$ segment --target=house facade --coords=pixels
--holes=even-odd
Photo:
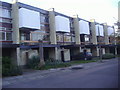
[[[109,53],[114,53],[115,55],[115,48],[116,48],[115,44],[114,31],[115,31],[113,26],[109,26],[105,23],[101,24],[92,19],[89,21],[80,18],[76,15],[72,17],[56,12],[53,8],[47,11],[39,8],[28,5],[18,2],[16,1],[18,0],[12,0],[14,1],[12,4],[4,2],[0,2],[0,11],[3,11],[0,15],[0,43],[2,46],[0,47],[2,50],[2,56],[8,56],[12,59],[14,64],[16,64],[20,66],[24,66],[32,56],[37,55],[39,55],[44,61],[50,58],[52,58],[56,60],[68,61],[72,60],[71,56],[83,51],[85,49],[93,54],[93,56],[99,56],[99,52],[100,48],[102,50],[102,54]]]

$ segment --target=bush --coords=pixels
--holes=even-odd
[[[2,57],[2,76],[12,76],[21,75],[22,73],[22,69],[18,66],[12,64],[11,62],[12,60],[8,57]]]
[[[107,54],[102,55],[102,59],[108,59],[115,58],[115,55],[111,53],[105,53]]]
[[[65,63],[64,63],[60,60],[56,60],[52,58],[49,59],[45,61],[45,65],[41,67],[38,66],[40,61],[38,56],[34,56],[30,59],[29,60],[27,66],[28,68],[41,70],[53,68],[64,67],[71,66],[69,64]]]
[[[52,58],[51,58],[47,60],[46,61],[46,65],[55,65],[62,64],[64,63],[60,60],[56,60]]]
[[[38,69],[39,68],[38,65],[40,61],[39,58],[39,56],[31,56],[33,57],[29,59],[27,65],[28,68],[34,69]]]

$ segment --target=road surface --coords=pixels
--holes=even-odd
[[[23,82],[19,82],[19,81],[16,83],[8,85],[3,86],[3,88],[118,88],[118,60],[108,60],[110,61],[106,61],[102,63],[98,63],[98,65],[92,67],[86,68],[75,70],[68,69],[66,70],[61,70],[61,71],[46,75],[45,74],[42,78],[30,80],[27,81],[27,80]]]

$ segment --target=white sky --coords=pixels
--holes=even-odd
[[[101,23],[105,23],[106,21],[108,25],[112,25],[118,20],[116,20],[112,17],[116,17],[114,18],[118,19],[118,1],[120,0],[17,0],[20,2],[31,5],[37,7],[47,10],[50,8],[55,8],[55,11],[62,13],[69,16],[74,16],[72,15],[78,14],[79,17],[89,21],[90,19],[94,19],[98,22]],[[13,0],[0,0],[6,2],[10,2]]]

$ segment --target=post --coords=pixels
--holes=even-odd
[[[75,43],[77,44],[81,44],[80,39],[80,31],[79,24],[79,20],[78,16],[75,16],[73,20],[75,22],[73,23],[75,34]]]
[[[109,45],[109,42],[108,31],[107,23],[105,23],[103,24],[104,28],[103,26],[104,30],[104,39],[105,45]],[[105,49],[105,53],[109,53],[110,51],[109,52],[109,47],[106,47]]]
[[[98,42],[99,48],[99,55],[100,59],[99,57],[101,63],[102,61],[102,49],[100,43],[100,33],[99,24],[98,27],[98,36],[99,34],[98,40],[99,44]]]
[[[43,48],[43,44],[41,40],[38,40],[39,44],[39,48],[40,60],[39,67],[41,67],[45,65],[43,51],[44,53]]]
[[[91,30],[91,43],[96,46],[92,48],[92,52],[93,56],[99,56],[99,54],[98,47],[95,45],[99,44],[97,42],[96,29],[95,24],[95,20],[93,19],[90,20],[91,24],[90,28]]]
[[[64,63],[65,60],[64,59],[64,48],[61,48],[61,59]]]
[[[81,44],[80,37],[80,32],[79,19],[78,15],[75,15],[73,18],[73,23],[75,35],[75,44],[81,45],[79,44]],[[78,52],[82,51],[81,50],[81,47],[79,47]]]
[[[51,44],[57,44],[56,37],[56,32],[55,19],[55,13],[53,8],[51,12],[51,10],[49,10],[49,16],[50,28],[50,40]]]

